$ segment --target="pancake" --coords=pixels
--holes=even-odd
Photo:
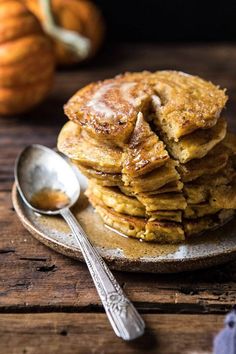
[[[127,73],[108,80],[93,83],[78,91],[65,106],[65,112],[71,121],[64,126],[58,138],[58,149],[69,157],[72,161],[89,180],[89,186],[86,193],[90,201],[105,223],[125,235],[148,241],[164,243],[178,243],[195,234],[219,226],[231,216],[236,208],[236,136],[227,132],[227,121],[219,115],[227,100],[224,90],[198,77],[175,71],[160,71],[152,73],[146,71],[139,73]]]
[[[128,145],[123,155],[123,167],[122,172],[130,177],[136,177],[145,174],[166,163],[169,158],[169,154],[165,149],[163,142],[159,140],[158,136],[152,131],[149,124],[145,121],[142,113],[140,112],[138,115],[134,130]]]
[[[236,176],[236,170],[233,168],[231,158],[229,158],[229,160],[225,166],[216,173],[210,174],[205,174],[195,180],[192,184],[197,185],[207,185],[210,187],[214,187],[219,185],[228,184],[234,180]],[[188,184],[190,183],[186,184],[184,185],[190,185]]]
[[[116,77],[113,79],[93,83],[79,90],[69,101],[65,106],[65,113],[71,120],[79,124],[86,130],[88,134],[95,138],[96,140],[109,142],[113,145],[122,146],[127,143],[134,129],[138,113],[141,112],[146,112],[150,103],[152,92],[152,88],[144,82],[132,75],[132,78],[121,76]]]
[[[186,183],[184,186],[184,194],[186,198],[188,204],[197,204],[202,203],[208,200],[212,194],[216,193],[216,191],[225,186],[226,186],[236,178],[236,172],[229,163],[224,169],[224,170],[212,175],[207,175],[199,178],[192,183]]]
[[[184,182],[189,182],[195,180],[200,177],[204,175],[210,175],[214,174],[223,169],[226,165],[229,159],[230,154],[228,149],[224,145],[220,143],[209,152],[204,158],[200,159],[196,159],[192,160],[185,164],[179,164],[177,168],[181,176],[181,180]]]
[[[180,192],[183,188],[183,184],[179,179],[178,181],[170,182],[166,184],[162,187],[156,190],[152,191],[147,191],[143,193],[140,193],[141,196],[147,196],[156,195],[164,193],[176,192]]]
[[[146,207],[147,212],[152,212],[158,210],[177,210],[184,209],[188,206],[187,205],[185,198],[182,193],[164,193],[166,194],[162,194],[151,196],[146,197],[138,195],[137,196],[138,200]]]
[[[189,184],[184,186],[184,193],[188,204],[199,204],[204,202],[208,200],[209,198],[210,191],[209,189],[209,185],[193,185]]]
[[[159,243],[170,243],[174,244],[182,242],[186,239],[185,238],[184,232],[182,226],[176,223],[172,222],[166,222],[160,221],[153,219],[149,219],[146,224],[145,233],[142,238],[146,241],[153,241]]]
[[[173,192],[177,192],[181,191],[183,187],[183,183],[180,181],[175,181],[166,184],[162,187],[156,190],[152,191],[148,191],[141,193],[138,194],[142,196],[147,196],[165,193]],[[121,186],[119,187],[122,192],[127,195],[130,196],[136,195],[131,187],[125,186]]]
[[[205,203],[196,204],[188,205],[187,207],[184,211],[183,213],[184,217],[190,219],[194,219],[199,218],[206,215],[216,214],[221,208],[222,207],[216,207],[211,205],[211,204],[207,202]]]
[[[216,124],[212,128],[208,129],[199,129],[190,134],[183,137],[177,142],[170,140],[166,139],[165,135],[163,135],[163,139],[167,146],[168,151],[174,158],[178,160],[183,164],[193,159],[200,159],[206,155],[216,144],[223,140],[226,134],[227,124],[224,118],[220,118]]]
[[[102,144],[91,138],[89,140],[85,138],[82,130],[80,126],[72,122],[67,122],[62,129],[59,135],[58,140],[58,150],[64,154],[71,159],[78,161],[81,165],[85,166],[107,173],[120,173],[122,169],[122,151],[118,148],[112,148],[103,144]]]
[[[226,148],[227,147],[230,150],[232,155],[236,155],[236,135],[232,133],[228,132],[227,133],[223,141],[222,142]]]
[[[177,181],[181,178],[175,168],[177,164],[174,160],[169,160],[165,165],[143,176],[138,177],[130,179],[127,175],[122,175],[122,179],[125,186],[132,187],[133,193],[137,194],[138,193],[157,190],[162,187],[168,183]]]
[[[207,129],[214,126],[218,119],[221,111],[225,104],[227,99],[224,90],[220,90],[217,86],[198,77],[175,71],[161,71],[154,73],[145,72],[141,73],[127,73],[108,80],[93,83],[79,90],[69,101],[65,106],[65,112],[69,118],[79,124],[92,136],[97,140],[109,142],[114,145],[122,146],[127,143],[134,129],[138,113],[141,112],[145,115],[148,111],[150,106],[155,108],[156,117],[155,121],[162,129],[169,139],[177,141],[180,137],[190,133],[199,128]]]
[[[206,216],[201,218],[190,220],[191,219],[185,220],[184,219],[183,224],[186,237],[187,238],[194,236],[199,235],[205,231],[219,227],[225,223],[229,220],[234,216],[235,212],[234,210],[221,210],[221,211],[216,214],[217,215],[210,216]]]
[[[130,197],[125,195],[117,188],[112,188],[104,187],[97,185],[93,183],[89,183],[89,186],[86,192],[87,197],[92,196],[102,201],[104,205],[111,208],[115,211],[119,213],[127,214],[133,216],[137,216],[144,217],[146,216],[145,209],[144,205],[140,202],[134,197]]]
[[[196,130],[199,128],[207,129],[213,127],[216,123],[227,100],[224,90],[220,90],[217,86],[198,77],[175,71],[159,71],[152,75],[153,79],[155,94],[152,101],[156,111],[156,123],[167,136],[169,140],[178,141],[179,138]]]
[[[184,233],[182,227],[178,224],[173,222],[169,222],[159,221],[153,218],[147,219],[121,214],[116,212],[112,209],[105,206],[101,204],[101,200],[98,205],[96,200],[95,200],[90,195],[89,200],[103,220],[105,224],[113,228],[124,235],[140,239],[147,241],[152,241],[162,243],[176,243],[184,241]]]
[[[152,216],[155,220],[164,221],[168,221],[181,222],[182,220],[182,211],[180,210],[158,210],[151,212],[147,212],[148,217],[149,216]]]
[[[233,184],[227,185],[221,185],[216,188],[212,188],[211,193],[210,199],[209,201],[212,207],[218,208],[229,209],[236,209],[236,181],[234,180]]]
[[[123,185],[122,176],[121,174],[114,174],[106,173],[92,169],[93,168],[88,168],[81,165],[76,161],[74,160],[72,160],[73,164],[75,164],[78,168],[86,177],[103,186],[121,186]]]

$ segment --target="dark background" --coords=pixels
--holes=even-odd
[[[168,41],[236,41],[236,1],[230,1],[226,0],[218,1],[196,1],[186,0],[170,1],[148,0],[94,0],[100,7],[105,17],[107,25],[107,36],[108,40],[123,41],[153,41],[157,42]]]

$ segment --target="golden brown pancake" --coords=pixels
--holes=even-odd
[[[218,188],[212,188],[211,193],[210,199],[209,201],[212,207],[218,208],[229,209],[236,209],[236,181],[234,180],[233,184],[227,185],[220,185],[216,187]]]
[[[207,201],[211,196],[213,191],[214,193],[221,188],[230,184],[235,179],[236,175],[236,171],[232,167],[230,163],[228,163],[223,170],[215,174],[203,176],[197,179],[192,183],[185,183],[184,188],[184,194],[186,198],[188,204],[198,204]]]
[[[209,152],[204,158],[200,159],[196,159],[192,160],[185,164],[180,164],[177,168],[181,176],[181,180],[184,182],[189,182],[195,180],[200,177],[204,175],[211,175],[216,173],[221,170],[226,166],[229,159],[230,154],[229,153],[229,149],[224,146],[224,145],[220,143]]]
[[[191,219],[195,219],[206,215],[216,214],[221,208],[222,207],[217,208],[211,205],[210,203],[206,202],[205,203],[195,204],[188,205],[183,214],[185,218]]]
[[[130,179],[127,175],[121,175],[125,186],[130,186],[135,194],[149,191],[153,191],[157,190],[162,187],[168,183],[177,181],[181,178],[176,170],[176,162],[170,159],[165,165],[143,176],[138,177]]]
[[[119,213],[126,214],[132,216],[145,217],[152,216],[158,220],[166,220],[180,222],[182,218],[182,214],[180,210],[158,210],[154,208],[156,210],[146,210],[145,207],[137,198],[128,196],[124,194],[117,188],[101,187],[103,186],[98,185],[93,182],[89,182],[88,190],[86,190],[86,194],[89,198],[91,197],[96,204],[102,203],[101,205],[111,208],[115,211]]]
[[[156,125],[167,135],[168,139],[178,141],[179,138],[194,131],[199,128],[207,129],[213,127],[216,123],[227,100],[224,90],[220,90],[217,86],[198,77],[175,71],[160,71],[153,74],[153,78],[155,93],[153,101],[156,111]]]
[[[73,160],[72,161],[85,176],[90,179],[95,181],[98,184],[105,186],[123,186],[122,175],[120,174],[116,174],[106,173],[92,169],[93,168],[88,168],[81,165],[77,162],[78,161]]]
[[[147,212],[152,212],[158,210],[181,210],[186,208],[187,204],[185,198],[182,193],[164,193],[166,194],[161,194],[149,196],[143,196],[137,195],[138,200],[144,205],[145,205]]]
[[[137,120],[131,138],[127,147],[124,151],[123,158],[123,167],[122,172],[130,177],[137,177],[144,174],[150,172],[156,168],[161,166],[166,163],[169,158],[169,154],[165,149],[163,142],[159,140],[158,136],[152,131],[149,124],[145,121],[142,113],[140,112],[137,117]]]
[[[158,210],[151,212],[147,212],[148,217],[149,216],[151,216],[156,220],[162,221],[166,221],[181,222],[182,220],[182,211],[180,210]]]
[[[209,185],[199,185],[189,184],[185,184],[184,189],[184,194],[186,198],[187,203],[190,204],[199,204],[204,202],[208,200],[210,194]]]
[[[226,148],[227,147],[230,150],[232,155],[236,155],[236,135],[232,133],[228,132],[227,133],[223,141],[222,142]]]
[[[128,73],[118,76],[113,79],[98,82],[91,84],[80,90],[73,96],[65,106],[65,112],[69,118],[79,124],[92,136],[99,140],[105,140],[122,147],[129,140],[134,128],[138,113],[141,112],[145,115],[152,105],[155,107],[156,115],[156,122],[167,135],[169,139],[173,139],[177,141],[181,136],[188,134],[199,128],[207,129],[214,126],[227,99],[225,93],[216,86],[198,77],[175,71],[161,71],[154,73]]]
[[[228,184],[234,180],[235,180],[236,176],[236,171],[232,165],[232,162],[230,157],[229,160],[225,166],[220,170],[216,173],[212,174],[205,174],[195,180],[194,180],[193,184],[196,185],[207,185],[211,187],[214,187],[219,185]]]
[[[79,125],[72,122],[67,122],[62,129],[59,135],[58,140],[58,149],[67,156],[71,159],[78,161],[79,164],[107,173],[120,173],[122,168],[122,152],[119,148],[115,147],[112,148],[95,140],[90,137],[89,139],[84,137],[83,131]]]
[[[152,92],[152,88],[146,83],[136,79],[134,74],[132,78],[121,76],[116,77],[113,79],[93,83],[79,90],[69,101],[65,106],[65,112],[70,119],[79,124],[92,136],[97,140],[109,142],[114,145],[122,146],[127,143],[134,129],[138,113],[146,111],[150,103]]]
[[[222,225],[232,218],[235,214],[235,210],[222,210],[215,215],[211,216],[207,216],[196,219],[192,219],[192,220],[188,219],[183,221],[184,229],[186,237],[187,238],[189,237],[198,235],[207,230],[213,229]]]
[[[167,146],[168,150],[173,157],[178,160],[183,164],[193,159],[200,159],[206,155],[216,144],[223,140],[226,134],[227,124],[224,118],[220,118],[216,124],[212,128],[208,129],[199,129],[190,134],[183,137],[177,142],[166,139],[164,135],[163,138]]]
[[[143,192],[141,193],[137,193],[141,196],[148,196],[165,193],[176,192],[180,192],[183,188],[183,184],[182,182],[178,180],[179,181],[171,182],[166,184],[162,187],[156,190]],[[123,186],[119,186],[120,190],[125,194],[129,196],[138,195],[134,193],[132,188],[131,187]]]
[[[99,186],[94,183],[89,183],[89,186],[86,192],[87,197],[92,196],[97,199],[102,201],[104,205],[111,208],[115,211],[119,213],[126,214],[133,216],[146,217],[145,206],[134,197],[130,197],[125,195],[117,188],[112,188]]]
[[[89,200],[103,220],[105,224],[113,228],[124,235],[135,238],[142,239],[146,241],[153,241],[161,243],[176,243],[180,242],[184,240],[184,233],[182,227],[178,224],[173,222],[169,222],[159,221],[153,218],[148,219],[136,217],[118,213],[102,204],[100,200],[98,205],[97,200],[93,199],[93,196],[89,196]]]
[[[58,140],[58,148],[70,158],[89,179],[89,187],[87,193],[90,201],[105,222],[125,235],[151,241],[166,243],[182,242],[188,236],[220,225],[233,213],[232,209],[236,209],[236,136],[227,133],[227,122],[219,116],[227,100],[224,90],[198,77],[175,71],[160,71],[155,73],[145,72],[120,75],[112,79],[90,84],[76,93],[65,106],[65,111],[72,122],[66,124],[62,130]]]

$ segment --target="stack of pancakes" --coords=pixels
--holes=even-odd
[[[227,131],[227,123],[221,112],[227,100],[224,90],[198,77],[175,71],[160,71],[155,73],[145,72],[123,74],[112,79],[90,84],[76,93],[65,106],[65,112],[70,120],[62,129],[58,141],[58,149],[70,158],[73,162],[89,180],[89,185],[86,193],[90,201],[105,223],[123,234],[145,240],[166,243],[181,242],[190,236],[220,225],[233,216],[236,206],[236,192],[234,163],[236,151],[236,137]]]

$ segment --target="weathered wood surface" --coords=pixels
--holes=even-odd
[[[158,315],[154,314],[144,315],[147,326],[147,331],[143,337],[135,341],[127,343],[116,337],[114,335],[104,314],[75,314],[54,313],[50,314],[20,314],[2,315],[0,318],[0,341],[1,345],[0,349],[1,353],[21,354],[40,354],[44,353],[51,354],[58,353],[75,354],[84,354],[88,353],[99,354],[140,354],[148,353],[153,354],[208,354],[212,353],[212,345],[214,336],[222,326],[223,322],[223,316],[208,315],[210,316],[198,315]]]
[[[142,348],[146,348],[145,344],[138,346],[123,343],[115,338],[102,312],[101,305],[85,265],[57,254],[39,243],[21,226],[12,208],[10,193],[13,180],[13,167],[15,158],[22,148],[31,143],[40,143],[52,147],[56,145],[56,137],[63,123],[67,120],[63,114],[62,106],[73,93],[88,82],[109,77],[128,70],[153,70],[170,68],[184,71],[202,76],[227,88],[230,99],[225,114],[228,118],[232,129],[236,131],[235,117],[236,113],[236,45],[172,46],[136,45],[123,45],[108,49],[96,61],[73,70],[58,72],[53,92],[43,104],[31,112],[19,117],[0,118],[0,306],[0,353],[57,353],[59,343],[66,353],[127,353],[142,352]],[[192,273],[173,275],[160,275],[116,273],[117,278],[129,296],[143,313],[147,313],[147,318],[154,342],[151,353],[159,346],[161,353],[210,353],[213,333],[222,325],[222,314],[227,312],[236,301],[236,261],[222,266]],[[64,324],[73,331],[66,339],[58,333]],[[40,340],[43,348],[49,347],[48,351],[38,349]],[[65,315],[52,312],[71,312]],[[117,350],[115,350],[111,343],[117,343]]]

